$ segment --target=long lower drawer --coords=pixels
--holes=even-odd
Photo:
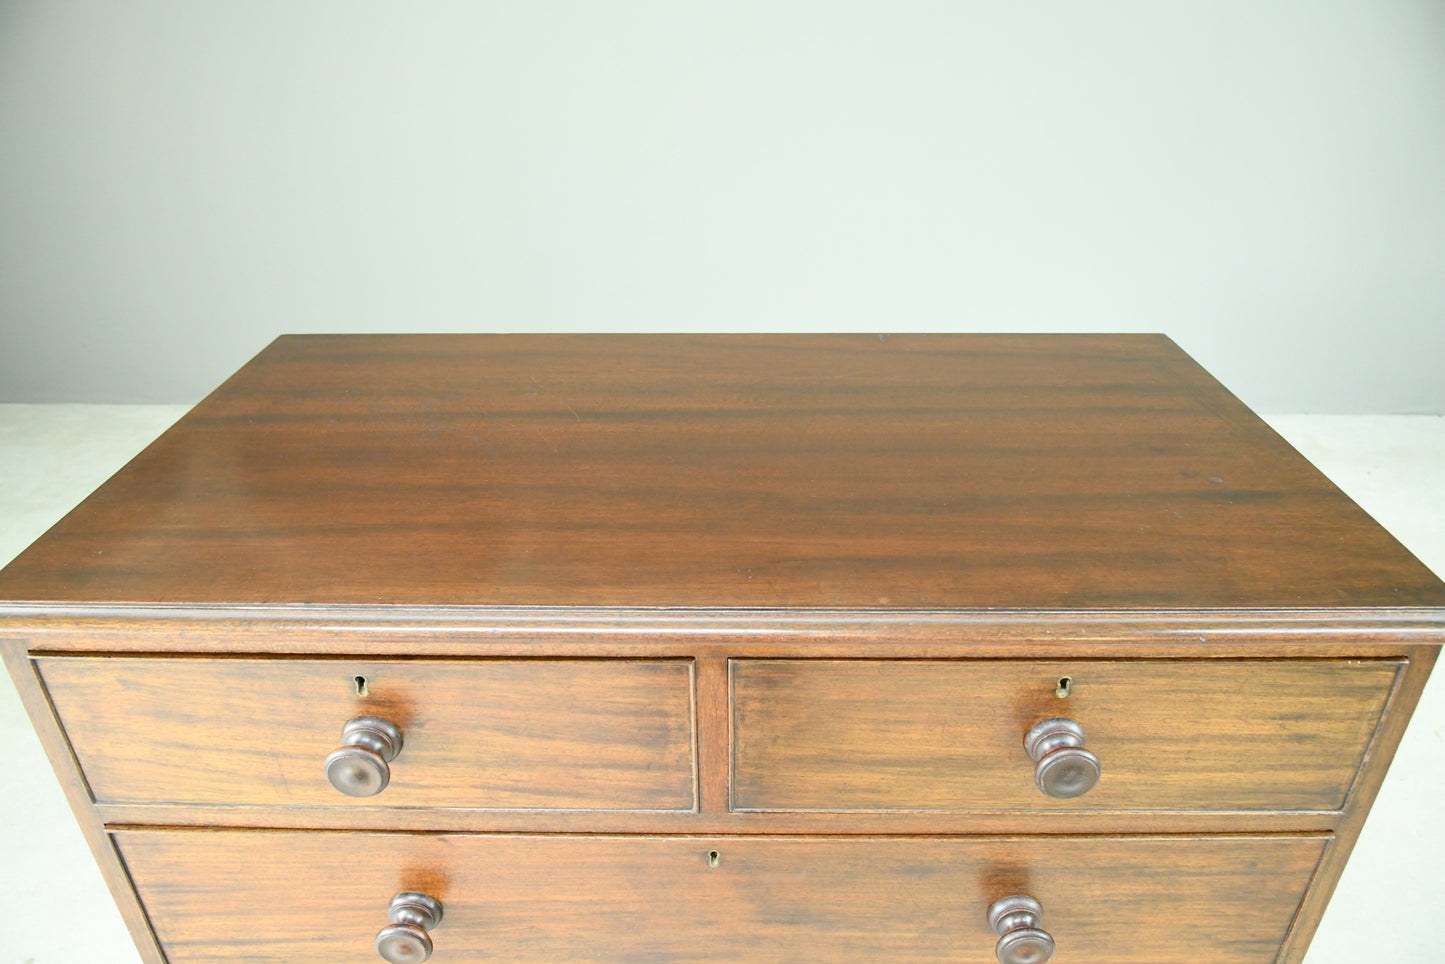
[[[443,919],[430,931],[436,964],[460,962],[727,962],[992,962],[999,937],[986,920],[990,903],[1023,894],[1039,900],[1061,964],[1267,964],[1274,960],[1329,838],[1323,836],[962,838],[600,837],[135,830],[114,835],[170,964],[246,961],[250,964],[375,964],[375,935],[388,924],[388,902],[400,892],[420,892],[440,900]]]

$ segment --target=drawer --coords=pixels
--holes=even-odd
[[[431,931],[435,963],[491,961],[528,964],[567,962],[861,962],[892,961],[990,964],[998,938],[986,921],[986,908],[996,899],[1022,893],[1039,900],[1061,964],[1270,964],[1276,955],[1326,844],[1324,837],[946,838],[644,838],[191,831],[128,831],[114,836],[171,964],[376,964],[375,934],[388,923],[388,903],[397,892],[422,892],[442,901],[442,922]]]
[[[694,810],[696,797],[693,755],[691,662],[684,660],[365,660],[46,657],[35,662],[97,803],[427,807],[498,809]],[[375,796],[347,797],[329,784],[324,761],[342,745],[343,726],[357,715],[383,718],[399,727],[403,745],[388,767],[391,782]]]
[[[731,663],[733,718],[732,807],[737,810],[996,810],[1337,811],[1345,802],[1403,661],[1012,661],[736,660]],[[1086,750],[1097,755],[1103,772],[1093,789],[1072,799],[1056,799],[1041,792],[1023,738],[1034,723],[1052,717],[1066,717],[1082,725]],[[1056,696],[1062,677],[1070,678],[1067,697]]]

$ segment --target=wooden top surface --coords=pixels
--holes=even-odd
[[[0,573],[0,599],[18,602],[180,604],[447,605],[962,610],[1377,608],[1445,605],[1445,585],[1168,339],[1151,335],[705,336],[286,336],[277,340]]]

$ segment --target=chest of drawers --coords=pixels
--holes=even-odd
[[[152,964],[405,962],[931,962],[1233,964],[1300,962],[1445,637],[1445,586],[1167,339],[1155,336],[295,336],[278,339],[0,574],[0,648],[144,959]]]

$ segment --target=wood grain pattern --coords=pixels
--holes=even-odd
[[[1072,838],[607,838],[183,832],[118,833],[118,844],[157,923],[171,964],[372,964],[371,943],[392,893],[415,888],[443,900],[446,918],[434,934],[437,961],[505,961],[517,964],[679,962],[928,962],[991,961],[996,938],[983,917],[990,901],[1024,890],[1040,900],[1062,964],[1270,964],[1328,839],[1320,837]],[[720,853],[717,868],[707,865],[710,850]]]
[[[689,610],[569,608],[371,607],[84,607],[18,604],[0,616],[0,637],[23,637],[32,651],[49,654],[181,653],[373,656],[519,656],[602,657],[815,655],[825,657],[875,656],[905,658],[1038,658],[1143,657],[1221,658],[1396,657],[1418,644],[1438,645],[1445,636],[1445,609],[1130,612],[1089,610],[1045,612],[989,611],[898,612],[815,610]]]
[[[39,670],[98,802],[349,807],[355,806],[543,809],[693,810],[696,806],[689,661],[420,661],[189,659],[96,659],[59,657],[38,659]],[[321,763],[338,745],[343,723],[357,715],[381,715],[402,728],[405,744],[393,764],[391,785],[375,798],[348,798],[328,785]],[[356,676],[367,679],[368,697],[355,695]]]
[[[700,814],[691,811],[493,810],[363,807],[303,807],[287,808],[214,805],[178,805],[100,804],[94,808],[106,827],[117,830],[141,827],[284,827],[298,829],[504,833],[861,835],[960,834],[1099,834],[1330,833],[1342,824],[1341,814],[1331,811],[1106,811],[1102,810],[838,811],[718,811]]]
[[[56,774],[66,799],[141,959],[146,964],[166,964],[147,915],[135,896],[133,883],[116,850],[114,840],[105,830],[102,819],[91,805],[90,793],[77,767],[71,751],[31,660],[27,658],[25,639],[0,639],[0,654],[47,757]],[[55,894],[56,901],[67,895]]]
[[[734,729],[733,806],[740,809],[1063,810],[1337,810],[1343,805],[1402,664],[1394,661],[1219,661],[1061,662],[733,660]],[[1053,716],[1068,716],[1084,726],[1088,748],[1101,758],[1104,776],[1093,790],[1075,800],[1053,800],[1037,790],[1021,738],[1033,722]],[[1070,676],[1073,694],[1062,700],[1055,695],[1056,682]]]
[[[1384,607],[1445,604],[1445,585],[1167,339],[1159,336],[538,336],[292,336],[277,340],[0,574],[0,599],[59,602],[985,609]]]
[[[0,574],[0,645],[146,961],[161,964],[149,920],[175,964],[371,961],[388,898],[401,889],[429,890],[448,904],[435,960],[650,962],[991,961],[995,938],[982,913],[991,900],[1023,890],[1042,900],[1064,962],[1298,964],[1445,636],[1445,585],[1172,343],[1160,336],[296,336],[280,338]],[[1078,718],[1104,763],[1104,781],[1080,801],[1052,801],[1035,790],[1021,733],[1046,714]],[[401,724],[407,742],[381,797],[352,799],[331,790],[320,769],[347,719],[367,712]],[[1076,680],[1067,701],[1051,695],[1060,675]],[[67,737],[99,801],[92,807]]]
[[[1387,706],[1382,724],[1370,748],[1349,804],[1335,830],[1335,838],[1310,885],[1293,928],[1281,952],[1278,964],[1301,964],[1363,827],[1439,654],[1439,646],[1421,646],[1410,653],[1408,664]]]

